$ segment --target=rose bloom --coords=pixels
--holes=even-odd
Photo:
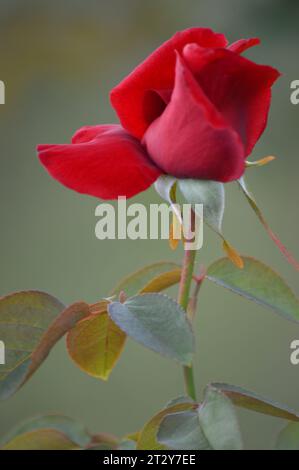
[[[82,193],[105,199],[112,199],[122,196],[131,197],[146,189],[163,173],[179,178],[209,179],[225,183],[240,178],[244,172],[246,158],[251,152],[266,126],[271,98],[271,87],[280,74],[277,70],[265,65],[259,65],[241,56],[245,50],[260,43],[258,39],[242,39],[230,45],[224,35],[205,28],[193,28],[177,33],[156,50],[111,91],[111,102],[122,124],[87,126],[77,130],[70,145],[38,145],[39,158],[50,174],[67,187]]]

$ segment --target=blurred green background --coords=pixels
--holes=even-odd
[[[274,65],[284,74],[275,87],[268,129],[253,152],[256,159],[273,153],[279,158],[267,167],[250,171],[248,181],[272,226],[295,256],[299,257],[298,240],[298,127],[299,107],[290,104],[290,81],[299,79],[298,56],[298,24],[299,2],[287,0],[152,0],[148,1],[132,0],[58,0],[0,0],[0,22],[1,78],[6,84],[6,104],[0,107],[0,134],[1,296],[13,291],[32,288],[48,291],[66,303],[81,299],[92,303],[107,293],[119,278],[145,264],[162,259],[180,260],[182,251],[171,252],[166,241],[98,241],[94,234],[95,220],[94,211],[99,201],[69,191],[50,179],[37,160],[35,150],[36,143],[66,143],[74,131],[84,124],[116,122],[116,117],[109,104],[109,90],[142,59],[177,30],[193,26],[207,26],[226,34],[231,42],[241,37],[259,36],[263,44],[246,55],[259,62]],[[84,375],[71,361],[62,340],[29,383],[12,398],[0,404],[0,435],[22,420],[36,414],[52,411],[62,412],[84,422],[93,431],[105,431],[121,435],[136,430],[168,401],[183,393],[182,373],[178,366],[130,341],[108,384]],[[195,367],[198,387],[202,389],[208,381],[222,381],[244,386],[299,410],[299,367],[290,365],[290,341],[299,338],[299,326],[285,321],[266,310],[216,286],[206,284],[202,289],[196,328],[198,343]],[[225,233],[241,252],[259,258],[280,272],[296,291],[296,274],[269,240],[237,188],[233,184],[227,186],[227,205],[225,217]],[[246,446],[251,449],[271,447],[283,423],[276,419],[243,411],[239,413]],[[220,243],[207,228],[200,260],[206,264],[222,255]],[[159,201],[151,189],[135,199],[142,202]]]

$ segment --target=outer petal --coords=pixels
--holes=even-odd
[[[163,44],[156,50],[116,87],[111,91],[111,102],[117,113],[122,124],[125,129],[138,138],[142,137],[150,123],[159,116],[165,107],[164,96],[169,94],[169,90],[172,90],[174,82],[175,60],[175,50],[181,52],[184,46],[189,43],[195,43],[205,48],[217,48],[226,47],[227,41],[224,35],[216,33],[209,29],[203,28],[192,28],[177,33],[170,39]]]
[[[271,97],[271,87],[280,74],[277,70],[271,67],[257,64],[227,49],[215,50],[211,54],[210,59],[204,66],[198,65],[198,58],[202,56],[201,48],[193,45],[184,49],[184,56],[186,61],[205,93],[225,119],[239,134],[245,146],[246,156],[250,154],[254,146],[266,127]]]
[[[190,72],[184,65],[180,57],[178,56],[176,71],[176,79],[173,94],[170,102],[162,115],[151,124],[144,137],[144,141],[151,157],[158,166],[168,173],[177,177],[189,177],[203,179],[208,179],[225,182],[239,178],[244,173],[244,148],[240,138],[236,131],[230,127],[206,96]]]
[[[251,38],[247,39],[241,39],[233,43],[227,47],[227,49],[233,52],[240,54],[247,50],[247,49],[260,44],[260,39],[258,38]]]
[[[149,160],[144,149],[137,140],[124,131],[119,125],[85,127],[76,132],[73,138],[73,144],[67,145],[38,145],[39,158],[52,177],[56,179],[64,185],[78,192],[105,199],[115,199],[119,196],[130,197],[148,188],[158,177],[162,173]]]

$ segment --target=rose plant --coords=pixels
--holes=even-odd
[[[92,435],[81,425],[64,416],[46,415],[20,425],[2,440],[2,449],[194,449],[242,449],[243,445],[234,407],[238,406],[290,421],[277,439],[277,448],[299,448],[299,413],[237,386],[220,383],[208,384],[203,398],[197,396],[193,374],[192,360],[195,340],[192,326],[201,284],[212,282],[276,312],[290,321],[299,322],[299,301],[283,279],[269,267],[252,257],[240,255],[224,237],[222,227],[225,202],[225,183],[236,181],[270,236],[290,263],[298,270],[298,264],[270,228],[245,182],[244,173],[247,168],[263,166],[275,157],[268,157],[252,162],[246,160],[265,129],[271,100],[271,89],[280,72],[270,66],[257,64],[242,56],[243,51],[260,43],[258,39],[242,39],[230,45],[224,35],[205,28],[192,28],[176,34],[155,51],[112,90],[111,101],[121,124],[86,126],[76,132],[70,145],[38,145],[39,159],[52,177],[75,191],[104,199],[115,199],[121,196],[132,197],[154,184],[158,194],[173,207],[178,197],[191,204],[203,203],[204,222],[217,233],[222,241],[226,256],[195,272],[196,251],[185,249],[182,266],[171,262],[158,262],[140,269],[119,282],[113,290],[94,304],[80,301],[66,307],[51,295],[36,291],[16,292],[0,299],[0,330],[7,347],[7,364],[0,367],[0,399],[6,399],[16,392],[40,366],[58,340],[65,334],[69,355],[83,371],[97,378],[107,380],[118,360],[128,336],[145,346],[180,363],[183,367],[186,395],[172,400],[140,430],[121,438],[105,434]],[[177,301],[160,292],[179,284]],[[174,212],[174,223],[180,224],[180,216]],[[174,248],[178,245],[172,236],[169,244]],[[191,227],[197,214],[193,212],[190,222]]]

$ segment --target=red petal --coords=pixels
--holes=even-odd
[[[260,44],[260,39],[258,38],[251,38],[247,39],[242,39],[235,42],[228,46],[227,49],[233,52],[240,54],[247,50],[247,49]]]
[[[67,145],[38,145],[39,158],[48,171],[50,175],[66,186],[78,192],[105,199],[115,199],[119,196],[131,197],[148,188],[158,177],[161,173],[149,160],[145,151],[137,140],[124,131],[119,125],[85,127],[76,132],[73,138],[73,144]]]
[[[201,54],[201,48],[197,50],[193,47],[188,49],[188,54],[184,51],[184,57],[203,90],[208,97],[225,119],[239,134],[245,146],[246,156],[250,154],[254,146],[264,130],[266,125],[271,98],[271,87],[280,74],[277,70],[271,67],[257,64],[237,54],[226,49],[214,50],[204,65],[196,65]]]
[[[217,48],[226,47],[227,41],[224,35],[216,33],[209,29],[203,28],[192,28],[177,33],[170,39],[163,44],[156,50],[127,77],[117,86],[111,91],[111,102],[116,111],[123,126],[127,130],[138,138],[142,138],[143,135],[150,123],[159,116],[165,107],[165,103],[161,96],[166,90],[166,93],[173,88],[174,81],[175,61],[175,50],[181,52],[184,46],[189,43],[195,43],[205,48]]]
[[[85,126],[77,130],[73,136],[71,140],[72,144],[77,144],[89,142],[95,139],[101,137],[99,136],[114,129],[117,130],[118,126],[112,125],[98,125],[96,126]]]
[[[203,179],[208,179],[225,182],[239,178],[244,173],[244,148],[240,138],[235,130],[230,127],[206,96],[190,72],[184,65],[180,57],[178,55],[175,85],[171,100],[162,115],[152,123],[145,134],[144,139],[149,154],[155,163],[167,173],[179,177],[187,177]]]
[[[223,48],[204,48],[194,43],[188,43],[183,49],[183,57],[189,68],[195,76],[198,76],[201,71],[205,66],[214,61],[220,57],[223,57]]]

